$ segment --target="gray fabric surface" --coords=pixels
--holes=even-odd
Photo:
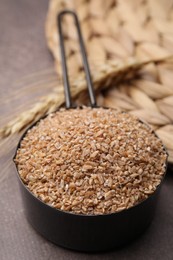
[[[169,170],[162,188],[160,199],[155,218],[152,224],[142,236],[129,245],[120,249],[105,253],[99,254],[87,254],[75,252],[61,248],[49,242],[36,233],[28,223],[25,218],[17,181],[13,164],[7,164],[14,154],[14,149],[10,150],[9,145],[1,146],[1,155],[0,159],[1,171],[1,176],[0,189],[0,259],[3,260],[51,260],[55,259],[64,260],[66,259],[71,260],[85,260],[89,259],[94,260],[126,259],[139,260],[162,259],[169,260],[173,260],[173,171]],[[24,75],[30,74],[36,71],[48,68],[53,68],[53,60],[47,48],[44,33],[44,25],[48,1],[44,0],[39,1],[31,0],[0,0],[0,95],[1,99],[0,110],[1,114],[0,119],[10,115],[14,109],[13,104],[4,101],[17,90],[18,86],[13,87],[13,82]],[[22,104],[23,100],[19,99],[18,104]],[[17,139],[10,142],[16,143]]]

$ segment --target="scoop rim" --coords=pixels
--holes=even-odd
[[[51,208],[52,209],[64,214],[69,214],[74,216],[85,217],[92,217],[105,216],[109,216],[122,213],[135,208],[139,206],[155,195],[156,192],[158,191],[164,180],[167,172],[168,162],[168,157],[169,155],[162,141],[148,123],[141,119],[137,117],[136,118],[150,129],[151,129],[151,133],[155,135],[162,143],[163,151],[165,151],[166,157],[164,168],[164,172],[161,179],[160,183],[156,187],[156,188],[153,193],[148,196],[147,198],[132,206],[128,208],[126,208],[117,212],[106,213],[100,214],[81,214],[69,211],[65,211],[60,209],[58,209],[48,204],[43,201],[30,191],[30,190],[25,184],[21,178],[19,174],[19,173],[15,160],[17,153],[17,152],[20,147],[22,141],[26,135],[28,131],[38,124],[40,121],[44,119],[51,114],[53,114],[59,111],[60,111],[61,107],[59,109],[49,114],[47,114],[43,116],[39,119],[37,120],[26,129],[20,138],[18,142],[18,144],[15,150],[15,153],[13,157],[13,163],[14,163],[18,178],[23,187],[36,199],[44,205]],[[90,109],[95,109],[99,108],[116,110],[120,112],[121,113],[128,113],[128,112],[113,108],[105,107],[100,107],[98,106]],[[79,107],[69,108],[62,108],[66,110],[67,110],[79,108],[82,109],[88,106],[77,106]]]

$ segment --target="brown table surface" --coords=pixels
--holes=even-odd
[[[155,218],[152,224],[142,236],[126,247],[110,252],[99,254],[87,254],[75,252],[61,248],[49,242],[36,233],[28,223],[25,218],[17,181],[15,174],[14,166],[11,160],[14,153],[14,148],[19,137],[18,135],[12,138],[1,141],[0,148],[0,163],[1,167],[0,180],[0,260],[36,260],[57,259],[61,260],[96,259],[142,259],[160,259],[173,260],[173,173],[170,169],[162,188],[160,199]],[[38,82],[45,77],[40,76],[40,72],[48,73],[45,80],[53,77],[50,70],[53,70],[53,60],[47,48],[44,33],[44,26],[47,9],[48,1],[44,0],[39,1],[31,0],[1,0],[0,3],[0,126],[4,125],[8,120],[13,118],[17,113],[27,107],[36,100],[40,96],[48,91],[48,87],[43,84],[40,88],[34,87],[33,82]],[[36,73],[33,80],[24,76]]]

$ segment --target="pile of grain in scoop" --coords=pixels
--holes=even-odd
[[[56,208],[64,211],[68,211],[80,214],[104,214],[117,212],[135,205],[142,201],[152,194],[160,183],[164,174],[167,155],[160,141],[148,126],[141,122],[135,117],[129,114],[110,109],[97,108],[93,109],[85,107],[82,109],[61,110],[48,116],[28,131],[21,143],[21,147],[18,149],[15,161],[21,178],[25,184],[33,194],[44,202]]]

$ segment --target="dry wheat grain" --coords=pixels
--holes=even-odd
[[[61,110],[48,116],[27,132],[21,143],[21,145],[17,152],[15,161],[21,178],[34,195],[55,208],[80,214],[103,214],[115,212],[128,208],[144,200],[155,191],[161,180],[165,171],[165,164],[167,156],[161,142],[147,125],[138,120],[135,116],[125,113],[119,112],[118,110],[98,108],[94,109],[83,107],[83,109]]]

